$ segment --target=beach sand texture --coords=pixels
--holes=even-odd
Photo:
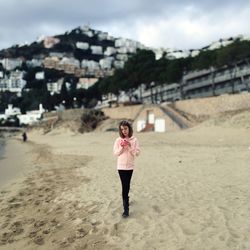
[[[125,219],[121,217],[122,210],[121,189],[120,181],[116,169],[116,160],[112,153],[113,143],[118,134],[114,132],[96,132],[79,135],[61,129],[44,135],[40,131],[29,132],[28,150],[26,163],[30,170],[27,174],[1,191],[0,196],[0,249],[111,249],[168,250],[250,249],[250,172],[249,168],[250,156],[250,131],[247,123],[250,117],[250,112],[246,112],[234,123],[234,118],[219,118],[190,129],[172,133],[143,133],[135,134],[139,140],[142,152],[136,161],[136,167],[132,179],[130,195],[131,202],[129,218]],[[16,138],[16,143],[20,143]]]

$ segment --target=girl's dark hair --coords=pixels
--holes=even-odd
[[[132,137],[133,133],[133,129],[131,125],[128,121],[124,120],[120,122],[119,125],[119,134],[121,138],[124,138],[124,136],[121,130],[121,126],[127,126],[129,129],[129,135],[128,133],[129,138]]]

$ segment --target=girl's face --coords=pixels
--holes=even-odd
[[[127,126],[122,126],[120,127],[122,134],[125,136],[123,137],[128,137],[129,133],[129,127]]]

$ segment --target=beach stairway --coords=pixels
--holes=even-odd
[[[160,104],[159,108],[170,118],[178,125],[180,129],[185,129],[189,128],[193,126],[194,125],[178,112],[171,107],[169,106],[161,106]]]
[[[191,128],[194,124],[188,120],[185,116],[168,105],[152,104],[144,104],[138,111],[135,116],[133,120],[134,125],[134,129],[139,132],[146,132],[151,131],[160,132],[173,131],[183,129]]]

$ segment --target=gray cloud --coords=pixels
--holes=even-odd
[[[222,37],[234,36],[240,34],[250,34],[247,23],[250,12],[250,2],[242,0],[235,1],[231,0],[224,0],[220,1],[210,0],[201,1],[193,0],[189,1],[163,0],[129,0],[125,1],[111,0],[86,0],[60,0],[56,1],[48,0],[9,0],[0,2],[1,13],[0,18],[1,25],[0,30],[0,49],[5,48],[17,43],[31,42],[41,35],[51,35],[63,33],[80,25],[89,24],[94,28],[108,32],[114,36],[126,37],[137,40],[149,46],[158,47],[186,49],[203,47]]]

